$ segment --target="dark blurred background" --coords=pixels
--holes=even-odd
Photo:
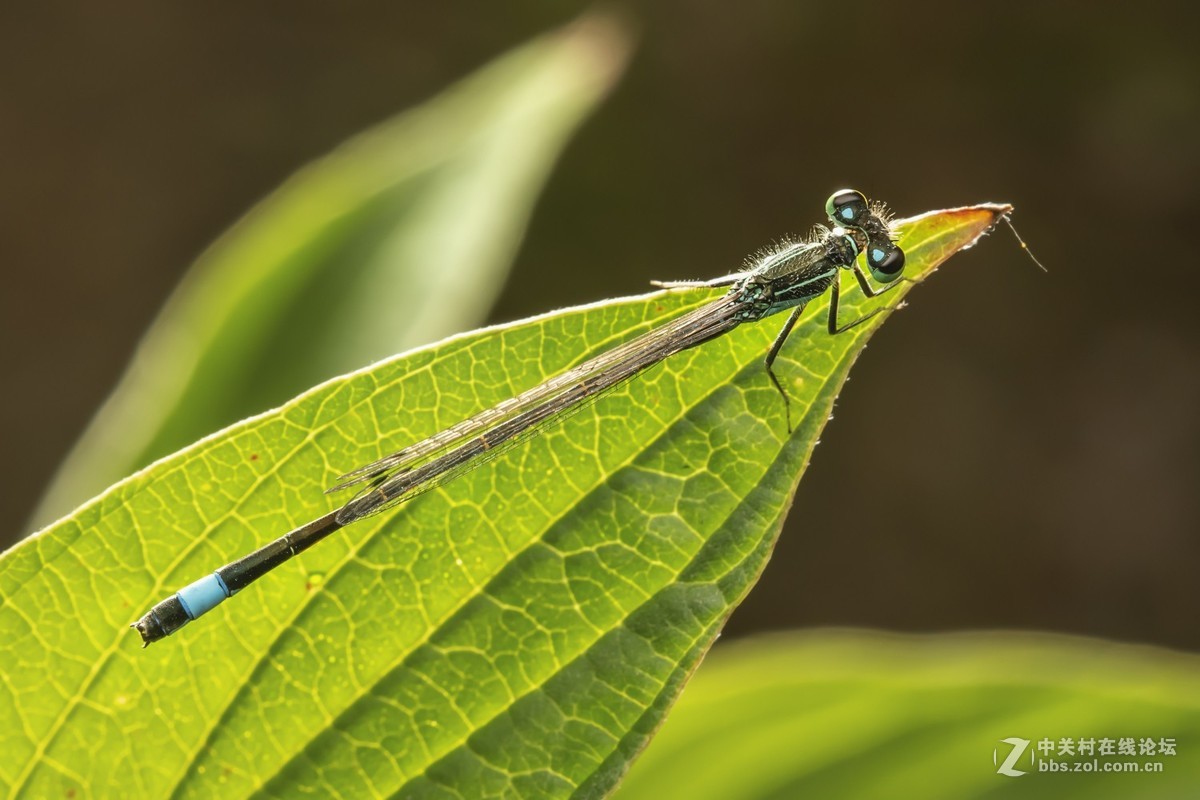
[[[851,185],[888,202],[901,214],[989,200],[1015,203],[1017,227],[1051,272],[1038,272],[1004,230],[952,261],[881,331],[853,372],[764,578],[733,618],[727,633],[815,625],[865,625],[915,631],[973,628],[1046,629],[1200,649],[1197,565],[1200,561],[1200,326],[1193,283],[1200,170],[1200,49],[1189,3],[851,4],[678,2],[627,7],[641,38],[627,77],[571,145],[547,188],[493,322],[646,289],[647,279],[722,275],[765,242],[812,226],[830,190]],[[586,7],[536,2],[473,4],[286,4],[8,4],[0,14],[0,340],[3,540],[15,540],[54,469],[118,378],[136,342],[192,259],[252,204],[302,165],[369,125],[422,100],[516,44],[570,20]]]

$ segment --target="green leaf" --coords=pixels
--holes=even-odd
[[[1200,762],[1194,749],[1200,738],[1200,658],[1152,648],[1060,636],[1021,634],[964,634],[912,637],[849,630],[762,637],[718,649],[707,661],[617,795],[620,800],[675,798],[730,800],[807,797],[1036,798],[1172,798],[1192,796],[1200,781]],[[1064,772],[1038,773],[1038,741],[1105,739],[1175,739],[1176,756],[1094,756],[1100,764],[1162,762],[1163,773]],[[1013,749],[1000,741],[1015,736],[1032,742],[1016,767],[1026,775],[998,775],[997,768]],[[1054,754],[1048,757],[1070,765],[1093,760]]]
[[[126,625],[169,592],[336,505],[322,490],[337,474],[445,427],[713,297],[711,291],[678,291],[602,303],[457,337],[322,384],[281,408],[235,425],[136,474],[5,555],[0,564],[0,636],[7,644],[0,718],[0,788],[34,798],[87,787],[100,793],[195,796],[402,794],[406,796],[600,796],[615,786],[766,561],[807,460],[852,362],[885,314],[839,337],[824,331],[825,300],[811,303],[776,366],[791,394],[795,431],[787,433],[782,405],[761,364],[781,319],[749,325],[663,363],[537,439],[393,512],[352,526],[279,569],[175,636],[145,651]],[[930,214],[902,223],[909,276],[919,279],[988,230],[1008,207],[991,205]],[[848,305],[844,314],[858,313],[877,300]]]
[[[567,139],[614,82],[624,61],[623,35],[610,20],[593,17],[511,53],[417,109],[388,120],[296,174],[201,255],[145,337],[121,382],[69,457],[34,516],[42,526],[121,477],[221,427],[276,405],[325,378],[482,323],[502,284],[544,180]],[[429,302],[430,297],[454,297],[454,302]]]

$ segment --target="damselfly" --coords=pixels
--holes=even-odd
[[[842,333],[890,307],[885,305],[843,325],[838,318],[841,272],[852,272],[864,294],[872,298],[898,285],[906,257],[893,240],[886,212],[855,190],[834,192],[825,205],[833,227],[820,226],[810,240],[789,244],[757,259],[747,270],[709,281],[658,283],[662,287],[731,287],[725,295],[555,376],[521,394],[401,450],[345,474],[329,492],[358,488],[358,493],[341,507],[188,585],[154,607],[134,624],[146,645],[166,637],[281,564],[341,528],[410,499],[484,463],[491,457],[568,414],[593,398],[671,356],[725,334],[744,322],[757,321],[791,308],[792,312],[767,352],[765,363],[767,375],[788,409],[787,396],[772,366],[807,303],[830,291],[829,334]],[[868,271],[883,288],[875,289],[856,261],[863,253]]]

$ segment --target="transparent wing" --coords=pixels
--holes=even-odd
[[[725,333],[738,325],[739,300],[733,295],[727,295],[561,373],[532,388],[417,443],[347,473],[329,492],[361,486],[359,493],[338,512],[338,522],[345,524],[389,508],[470,471],[552,424],[557,424],[607,391],[671,355]]]

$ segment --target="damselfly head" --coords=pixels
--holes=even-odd
[[[880,205],[872,205],[862,193],[851,189],[836,191],[827,201],[826,210],[830,217],[841,227],[853,232],[861,250],[865,252],[868,267],[874,279],[882,283],[888,283],[898,278],[902,273],[905,261],[904,253],[893,241],[889,217],[885,208]]]

